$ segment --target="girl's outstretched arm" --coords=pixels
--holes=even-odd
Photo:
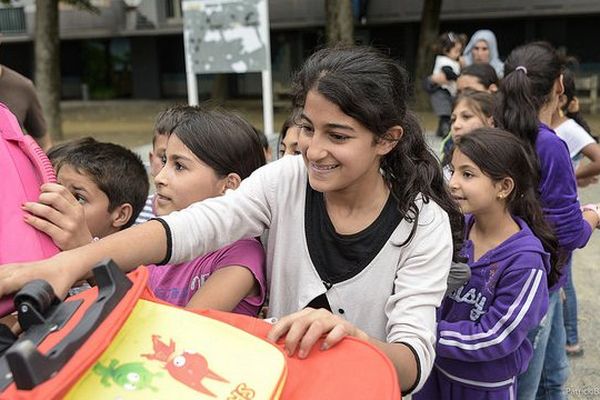
[[[217,270],[213,273],[191,298],[186,307],[187,308],[207,308],[230,312],[246,297],[252,295],[257,295],[260,289],[259,285],[251,271],[245,266],[234,265]]]
[[[164,259],[167,251],[167,236],[164,228],[160,222],[156,221],[149,222],[129,228],[82,247],[60,253],[48,259],[34,262],[9,264],[0,266],[0,296],[17,291],[30,281],[36,279],[43,279],[49,282],[59,297],[64,297],[71,286],[77,281],[88,276],[93,267],[104,258],[112,258],[123,271],[129,271],[140,265],[158,263]]]
[[[600,144],[594,143],[586,146],[582,149],[582,153],[592,162],[579,166],[575,172],[576,180],[584,179],[594,177],[600,174]]]

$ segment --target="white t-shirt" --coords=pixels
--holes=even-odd
[[[587,131],[573,119],[567,119],[567,120],[555,128],[555,131],[560,138],[566,143],[568,148],[574,169],[576,169],[583,156],[581,152],[587,145],[595,143],[595,141]]]
[[[435,64],[432,73],[434,74],[442,72],[442,68],[447,66],[451,67],[455,74],[459,75],[461,70],[459,62],[448,57],[444,55],[438,55],[435,60]],[[457,90],[457,86],[456,81],[450,81],[446,84],[440,86],[449,91],[452,96],[456,96]]]

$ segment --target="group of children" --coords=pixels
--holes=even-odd
[[[545,317],[535,329],[530,330],[528,336],[535,349],[531,360],[518,379],[518,399],[549,398],[565,398],[564,387],[568,374],[567,354],[582,354],[577,335],[576,295],[572,282],[570,257],[574,249],[584,246],[588,239],[590,226],[596,226],[592,217],[597,211],[597,205],[583,206],[585,224],[578,216],[581,212],[572,200],[577,200],[576,185],[582,187],[594,182],[600,173],[598,158],[600,147],[590,135],[589,128],[578,112],[573,76],[553,49],[545,43],[533,43],[514,50],[507,60],[504,79],[499,84],[489,85],[488,73],[482,73],[478,79],[473,79],[469,88],[464,87],[454,103],[452,114],[452,128],[449,136],[442,146],[442,163],[448,176],[454,161],[453,157],[466,140],[465,134],[476,132],[498,126],[519,134],[530,154],[535,154],[533,171],[537,176],[539,194],[545,217],[550,223],[558,240],[559,270],[549,271],[549,309]],[[557,247],[544,235],[533,229],[547,251]],[[502,149],[498,148],[487,158],[497,162],[503,157]],[[558,291],[564,287],[565,303],[562,307]],[[577,163],[585,155],[591,162],[584,164]],[[517,162],[504,160],[503,164],[508,167]],[[452,191],[454,175],[449,182]],[[511,214],[519,216],[515,209]],[[557,136],[550,127],[556,128]],[[565,327],[567,336],[565,350]]]
[[[185,106],[171,108],[158,116],[150,161],[156,192],[147,202],[155,219],[126,229],[145,204],[148,187],[130,182],[139,179],[140,160],[124,149],[109,160],[89,149],[115,146],[88,139],[51,154],[61,185],[45,185],[39,203],[26,203],[27,221],[50,235],[64,251],[42,262],[6,265],[0,268],[0,295],[20,289],[32,276],[47,280],[61,296],[77,282],[89,276],[91,268],[103,257],[112,257],[125,272],[148,264],[151,288],[158,297],[180,306],[218,309],[256,316],[268,296],[268,316],[276,320],[268,337],[275,342],[282,337],[289,356],[307,357],[320,337],[326,337],[319,350],[325,351],[348,335],[369,341],[381,349],[394,364],[402,391],[418,399],[514,399],[534,399],[546,373],[556,374],[560,367],[549,363],[553,318],[558,318],[558,289],[564,284],[570,252],[586,244],[593,228],[600,226],[598,205],[579,206],[576,181],[567,148],[551,129],[554,110],[570,106],[564,94],[563,64],[553,48],[538,42],[515,49],[507,59],[502,82],[492,77],[488,68],[464,69],[458,79],[473,90],[460,93],[451,114],[452,144],[446,148],[443,173],[437,158],[427,146],[417,120],[407,107],[408,74],[392,59],[369,47],[323,49],[310,56],[294,79],[293,113],[282,128],[279,155],[296,154],[265,165],[265,156],[257,131],[241,117],[224,111]],[[447,294],[449,274],[466,261],[471,274]],[[598,174],[586,165],[577,179],[586,183]],[[130,197],[114,197],[122,189],[102,180],[106,177],[119,182]],[[97,200],[102,211],[95,220],[90,208]]]
[[[450,130],[452,106],[457,96],[465,87],[478,86],[480,90],[484,90],[482,86],[487,90],[497,90],[498,78],[503,76],[503,64],[499,58],[495,34],[488,30],[478,30],[473,35],[467,45],[467,35],[450,32],[446,32],[439,37],[434,49],[436,56],[432,73],[425,81],[425,89],[429,94],[432,107],[439,120],[436,135],[443,138],[447,136]],[[482,81],[478,82],[473,77],[480,77]]]

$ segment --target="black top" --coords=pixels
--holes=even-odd
[[[334,284],[350,279],[360,273],[373,259],[385,245],[400,222],[402,217],[397,208],[397,202],[391,194],[377,219],[369,226],[362,231],[351,235],[342,235],[337,233],[326,211],[326,207],[322,193],[315,191],[308,185],[306,193],[305,220],[305,231],[309,253],[312,261],[324,285],[328,290]],[[326,293],[312,300],[306,307],[323,308],[332,311]],[[418,355],[412,346],[403,342],[399,342],[407,346],[413,354],[417,365],[417,376],[414,386],[401,394],[408,395],[420,381],[421,369]],[[343,314],[344,310],[340,308],[336,312]]]
[[[344,235],[337,233],[327,213],[326,207],[322,193],[313,190],[309,185],[306,192],[305,223],[305,231],[309,253],[312,261],[324,285],[328,289],[334,284],[350,279],[360,273],[373,259],[388,241],[391,235],[401,221],[401,216],[397,209],[397,203],[393,196],[389,195],[387,202],[377,219],[369,226],[357,234]],[[312,301],[309,306],[317,308],[325,308],[330,309],[328,302],[320,296]]]

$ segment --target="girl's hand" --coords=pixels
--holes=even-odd
[[[317,309],[307,308],[282,318],[275,324],[267,336],[269,340],[276,342],[281,336],[286,335],[285,340],[285,349],[290,357],[298,350],[298,357],[302,359],[307,357],[315,343],[323,336],[326,335],[320,349],[327,350],[341,341],[344,337],[349,336],[355,337],[364,340],[368,340],[369,336],[364,332],[342,318],[335,315],[324,309]]]
[[[439,72],[435,74],[432,74],[430,77],[431,81],[438,85],[443,85],[448,84],[449,81],[448,80],[443,72]]]
[[[92,236],[88,228],[85,218],[85,213],[83,207],[65,187],[59,184],[49,183],[41,186],[41,192],[38,202],[28,202],[23,205],[23,209],[31,214],[26,216],[25,220],[28,224],[50,236],[58,247],[62,250],[68,250],[88,244],[92,241]]]
[[[40,279],[46,280],[53,288],[57,296],[61,299],[65,297],[69,289],[78,277],[72,275],[68,269],[64,267],[60,259],[61,254],[45,260],[27,263],[19,263],[2,265],[0,268],[0,296],[18,292],[24,285],[33,280]]]
[[[583,217],[593,228],[600,229],[600,203],[595,204],[591,203],[592,204],[587,204],[581,207],[582,213],[583,213]]]
[[[577,179],[577,183],[578,187],[583,188],[588,186],[592,184],[598,183],[598,177],[593,176],[595,177],[581,178]]]

